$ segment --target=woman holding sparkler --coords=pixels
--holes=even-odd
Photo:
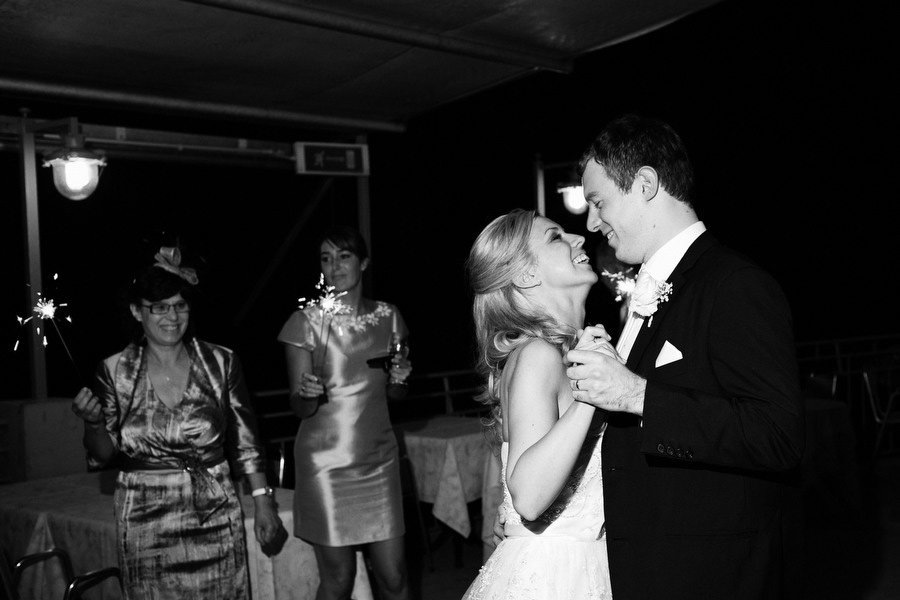
[[[253,492],[256,538],[267,553],[286,537],[264,471],[264,457],[256,434],[256,424],[238,359],[231,350],[195,339],[189,326],[197,276],[193,269],[181,267],[177,248],[161,248],[155,263],[138,274],[129,291],[129,308],[140,335],[122,351],[103,360],[98,369],[95,390],[82,389],[72,403],[73,412],[85,421],[84,443],[92,466],[102,466],[117,458],[122,465],[115,491],[118,554],[126,599],[198,598],[249,599],[242,510],[232,482],[232,474],[243,475]]]
[[[393,355],[389,362],[377,360],[389,353],[393,338],[406,338],[407,330],[399,311],[391,304],[362,297],[362,274],[369,264],[367,246],[358,231],[345,227],[326,232],[317,246],[326,294],[290,316],[277,338],[285,345],[291,408],[302,419],[294,445],[295,469],[294,520],[296,536],[314,545],[320,578],[317,600],[350,598],[356,571],[355,545],[366,545],[382,599],[407,599],[409,595],[403,540],[404,529],[397,446],[388,412],[386,388],[390,382],[404,382],[411,372],[411,364],[401,352]]]

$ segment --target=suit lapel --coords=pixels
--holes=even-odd
[[[675,298],[688,280],[687,274],[702,254],[718,242],[707,232],[703,233],[693,242],[675,268],[667,281],[672,284],[672,292],[669,300],[659,304],[655,314],[646,318],[639,331],[627,361],[627,365],[631,370],[635,371],[648,347],[657,336]]]

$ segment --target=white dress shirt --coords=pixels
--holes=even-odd
[[[706,229],[702,221],[697,221],[678,233],[655,252],[641,267],[638,274],[646,270],[654,279],[662,282],[668,279],[691,245]],[[639,332],[647,318],[631,310],[616,346],[617,351],[623,360],[627,360]],[[678,290],[673,289],[672,293],[677,294]]]

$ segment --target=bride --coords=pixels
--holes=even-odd
[[[494,220],[481,232],[470,251],[467,268],[474,295],[473,311],[479,355],[478,367],[488,380],[482,399],[491,409],[493,431],[500,437],[504,499],[499,509],[504,537],[465,594],[464,600],[611,598],[605,539],[600,464],[600,444],[604,425],[590,405],[574,401],[562,356],[572,347],[585,318],[585,299],[597,278],[582,248],[584,237],[564,232],[559,225],[531,211],[517,209]],[[595,349],[617,357],[602,327],[589,327],[576,346]]]

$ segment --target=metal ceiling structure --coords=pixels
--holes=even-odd
[[[232,119],[249,119],[317,129],[363,132],[402,131],[408,119],[455,100],[540,70],[568,73],[577,57],[660,27],[719,0],[489,0],[450,2],[439,0],[398,0],[377,3],[370,0],[87,0],[0,0],[0,97],[87,102],[104,107],[137,109],[169,115],[202,115]]]

